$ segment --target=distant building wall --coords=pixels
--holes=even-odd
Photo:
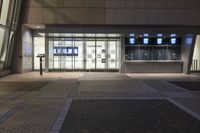
[[[105,25],[116,24],[147,25],[200,25],[200,0],[27,0],[27,2],[25,5],[26,10],[25,11],[25,19],[24,23],[29,24],[98,24]]]

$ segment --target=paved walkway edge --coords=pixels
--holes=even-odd
[[[67,99],[67,101],[64,106],[62,111],[57,118],[50,131],[50,133],[59,133],[62,127],[62,125],[67,114],[71,104],[72,100],[73,99]]]
[[[174,100],[170,98],[167,98],[167,100],[168,100],[175,105],[186,112],[194,117],[199,120],[200,120],[200,115],[197,113],[196,113],[190,109],[189,109],[183,105],[182,105]]]

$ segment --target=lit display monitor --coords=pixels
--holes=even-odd
[[[143,44],[147,45],[148,43],[149,45],[149,38],[144,38],[143,40]]]
[[[163,38],[157,38],[157,44],[161,45],[162,43],[163,45]]]
[[[177,43],[177,39],[175,38],[170,38],[170,44],[175,45]]]
[[[135,37],[135,34],[131,34],[128,36],[132,37]]]
[[[129,43],[130,41],[130,44],[134,45],[135,43],[135,38],[130,38]]]
[[[176,34],[171,34],[170,37],[176,37]]]

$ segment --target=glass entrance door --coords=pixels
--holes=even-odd
[[[85,52],[86,56],[86,61],[85,59],[86,66],[86,70],[95,70],[96,68],[96,42],[93,40],[89,41],[91,40],[87,41],[86,42],[86,54]]]
[[[49,69],[58,70],[60,71],[71,70],[73,69],[73,56],[71,56],[73,51],[72,45],[72,41],[56,39],[55,39],[49,43]]]
[[[120,42],[116,40],[111,40],[113,41],[109,41],[107,47],[108,45],[107,50],[108,51],[107,58],[107,63],[108,61],[107,65],[108,69],[118,69],[119,67],[119,60],[120,56],[119,51],[119,46],[120,46],[119,44]]]
[[[107,56],[106,52],[107,54],[106,45],[106,41],[97,41],[96,44],[96,69],[102,70],[100,69],[105,70],[106,70],[107,59],[106,54]]]
[[[83,70],[84,68],[84,42],[80,40],[74,40],[73,42],[73,46],[75,49],[74,53],[78,53],[76,54],[75,54],[71,57],[73,57],[73,70]]]
[[[72,71],[77,70],[97,71],[101,71],[118,70],[119,69],[120,55],[120,39],[118,38],[108,38],[107,36],[101,37],[92,36],[88,37],[80,36],[82,37],[70,36],[72,37],[67,36],[69,37],[57,37],[53,38],[53,37],[49,38],[49,44],[48,48],[49,58],[48,57],[49,70],[62,71],[68,71],[68,70]]]

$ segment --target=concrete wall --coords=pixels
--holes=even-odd
[[[19,73],[28,72],[32,71],[33,63],[33,45],[33,34],[31,29],[25,26],[20,27],[21,30],[18,31],[17,34],[17,38],[15,43],[14,52],[15,53],[13,61],[12,70],[13,73]]]
[[[24,23],[29,24],[100,24],[104,25],[117,24],[146,25],[196,25],[200,26],[200,0],[26,0],[25,9],[25,19]]]
[[[19,29],[16,34],[16,38],[14,48],[14,53],[12,61],[13,62],[12,65],[12,72],[15,73],[22,73],[22,26],[20,26]]]
[[[196,36],[193,34],[187,34],[183,36],[182,45],[181,56],[181,60],[184,61],[183,64],[183,72],[186,73],[190,73],[191,63],[192,65],[192,59],[194,48],[195,43],[196,39]]]
[[[183,71],[183,67],[182,69],[183,65],[182,62],[158,62],[154,61],[156,62],[124,62],[122,66],[123,66],[122,68],[122,72],[129,73],[133,73],[131,72],[136,73],[182,73]]]
[[[29,72],[33,70],[33,31],[27,27],[25,26],[23,26],[22,31],[22,72]]]

